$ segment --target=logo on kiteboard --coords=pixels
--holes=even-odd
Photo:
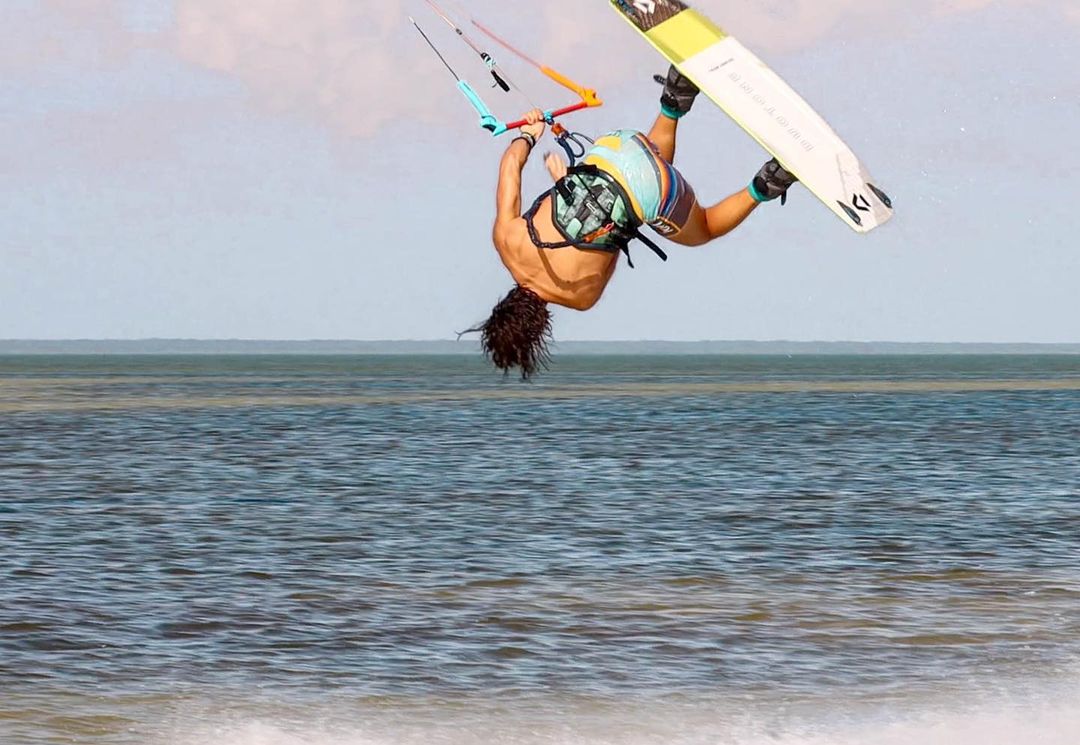
[[[861,227],[864,224],[859,212],[872,212],[872,205],[866,196],[857,193],[853,194],[852,205],[855,209],[842,202],[837,202],[842,209],[855,224]],[[892,209],[893,205],[889,196],[872,184],[865,184],[871,191],[887,208]]]
[[[655,0],[635,0],[633,4],[640,11],[644,13],[653,13],[656,9],[656,4]]]

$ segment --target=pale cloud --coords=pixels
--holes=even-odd
[[[134,33],[125,22],[125,10],[132,0],[39,0],[35,2],[0,3],[0,73],[13,74],[36,71],[50,66],[63,65],[79,70],[112,66],[124,63],[134,49],[155,44],[156,40],[146,34]]]
[[[400,1],[383,2],[374,7],[351,0],[279,0],[275,2],[253,2],[249,0],[180,0],[177,7],[177,52],[186,60],[239,78],[248,86],[257,102],[276,111],[314,115],[351,134],[367,135],[398,119],[426,112],[448,87],[442,78],[437,86],[418,64],[418,51],[404,32],[406,13]]]
[[[32,3],[0,3],[0,26],[7,29],[0,50],[0,72],[29,70],[60,62],[84,69],[121,62],[142,45],[168,45],[188,63],[229,76],[243,84],[254,104],[274,112],[315,120],[347,135],[366,138],[409,118],[435,122],[447,111],[468,111],[448,75],[405,19],[413,13],[433,35],[455,63],[480,91],[484,77],[476,62],[419,0],[176,0],[172,26],[157,34],[134,33],[125,21],[133,3],[159,3],[163,0],[41,0]],[[994,4],[1009,4],[1080,23],[1080,12],[1074,0],[888,0],[873,3],[857,0],[701,0],[699,7],[767,57],[814,45],[824,38],[845,39],[877,34],[893,36],[914,30],[941,15],[975,12]],[[634,64],[611,64],[620,50],[633,49],[638,61],[650,54],[601,0],[575,3],[570,14],[564,4],[523,5],[494,0],[470,0],[468,9],[544,60],[602,90],[643,74]],[[515,66],[516,78],[528,84],[531,74]]]
[[[434,120],[438,112],[461,106],[448,76],[405,21],[410,12],[432,30],[441,24],[420,2],[359,2],[344,0],[178,0],[177,50],[188,61],[236,76],[248,86],[257,102],[277,110],[312,115],[353,136],[367,136],[407,116]],[[939,15],[977,11],[993,0],[912,0],[872,3],[861,0],[728,0],[698,3],[702,9],[764,53],[780,53],[807,46],[827,36],[904,33]],[[475,0],[468,9],[499,28],[517,30],[515,40],[542,55],[553,65],[588,70],[588,83],[608,86],[640,72],[609,64],[615,51],[635,42],[604,2],[576,3],[569,15],[562,4],[529,5],[528,14],[508,12],[506,2]],[[1055,12],[1076,19],[1075,4],[1058,0],[997,0],[1031,7],[1039,12]],[[484,78],[469,58],[462,68],[475,83]]]

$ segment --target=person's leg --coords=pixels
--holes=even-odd
[[[672,65],[668,72],[663,93],[660,100],[661,111],[647,137],[658,149],[662,157],[670,164],[674,164],[676,136],[679,119],[690,111],[699,92],[696,86]]]
[[[660,171],[661,192],[659,196],[659,208],[655,218],[649,221],[650,226],[659,233],[675,243],[687,246],[700,246],[728,233],[740,225],[754,210],[759,202],[748,189],[744,189],[709,207],[704,207],[699,204],[694,190],[674,165],[659,163],[659,156],[654,154],[654,167]]]
[[[678,121],[663,114],[659,114],[647,137],[657,148],[661,156],[670,164],[674,162]]]
[[[669,240],[681,245],[694,247],[703,245],[732,231],[748,218],[759,204],[750,194],[746,188],[710,207],[704,208],[699,204],[695,204],[686,223],[680,231],[672,235],[667,236]]]
[[[674,242],[685,246],[700,246],[729,233],[745,221],[760,203],[784,197],[791,185],[797,181],[794,175],[783,168],[775,158],[767,162],[757,174],[749,187],[708,208],[702,208],[693,196],[693,192],[679,174],[681,189],[685,199],[695,199],[690,209],[686,211],[684,203],[681,214],[688,214],[687,220],[681,222],[681,228],[676,232],[661,231],[664,235]],[[672,224],[678,226],[679,222],[668,221],[669,229]]]

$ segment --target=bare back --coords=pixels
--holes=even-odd
[[[537,246],[530,237],[525,219],[519,217],[511,222],[501,234],[496,236],[495,245],[504,264],[518,284],[531,290],[548,302],[579,310],[587,310],[596,304],[614,273],[618,260],[618,254],[608,251],[576,248],[544,249]],[[540,205],[533,221],[534,227],[541,241],[555,243],[565,240],[551,220],[551,196],[549,195]]]

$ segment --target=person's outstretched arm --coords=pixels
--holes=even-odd
[[[529,124],[520,129],[520,134],[510,143],[501,160],[496,198],[496,217],[493,230],[493,240],[497,248],[501,248],[506,242],[515,220],[521,218],[521,177],[524,166],[536,142],[543,135],[545,128],[542,112],[537,109],[528,113],[525,117]]]

